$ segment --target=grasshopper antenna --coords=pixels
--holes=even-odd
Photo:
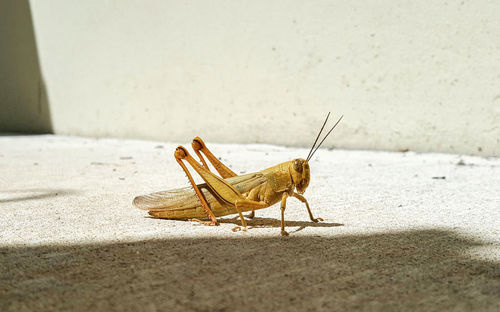
[[[319,144],[314,150],[310,156],[308,156],[307,161],[309,161],[317,150],[318,150],[321,145],[324,141],[329,135],[333,130],[339,123],[342,119],[343,118],[343,114],[335,124],[325,136]],[[326,124],[326,119],[325,122]],[[318,137],[319,139],[319,134]],[[324,125],[323,126],[324,128]],[[321,134],[321,131],[320,132]]]
[[[313,150],[326,124],[330,114],[330,112],[329,112],[324,122],[324,123],[321,128],[314,142],[308,155],[306,159],[309,160],[309,155],[310,157],[311,153]]]

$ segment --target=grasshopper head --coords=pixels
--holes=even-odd
[[[308,186],[310,179],[310,170],[308,162],[319,148],[324,141],[337,125],[343,117],[342,115],[339,119],[330,130],[324,137],[316,147],[316,144],[328,120],[330,113],[328,113],[323,125],[320,130],[306,159],[300,159],[302,158],[295,159],[290,162],[290,171],[292,179],[298,193],[303,194]]]
[[[310,179],[310,168],[307,160],[299,158],[300,159],[295,159],[291,161],[290,167],[290,171],[292,179],[298,193],[303,194],[308,186]]]

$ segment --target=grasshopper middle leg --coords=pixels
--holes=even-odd
[[[289,234],[290,233],[286,232],[285,227],[284,215],[286,207],[286,200],[288,197],[288,195],[285,191],[282,196],[281,203],[281,235],[284,236],[288,236]]]
[[[260,209],[265,208],[270,206],[268,203],[264,202],[259,202],[247,199],[240,199],[242,200],[238,200],[235,202],[235,206],[240,216],[240,217],[244,230],[246,230],[247,225],[245,220],[241,212],[243,210],[252,209],[252,213],[256,209]],[[238,229],[238,227],[234,227],[233,231],[237,229]]]

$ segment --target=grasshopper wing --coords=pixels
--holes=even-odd
[[[201,208],[201,205],[193,189],[188,187],[173,190],[163,191],[137,197],[133,200],[133,204],[138,208],[152,212],[172,211],[183,211]],[[224,179],[231,184],[241,193],[245,193],[267,181],[266,177],[260,173],[253,173]],[[208,187],[206,183],[198,184],[198,187],[203,194],[208,203],[212,209],[227,205]]]
[[[140,196],[134,198],[133,203],[137,208],[145,210],[154,211],[160,211],[174,208],[178,208],[182,209],[191,206],[197,202],[193,189],[188,187],[164,191],[162,191]],[[202,185],[198,185],[198,187],[202,188]],[[206,189],[206,185],[203,185],[204,189]]]

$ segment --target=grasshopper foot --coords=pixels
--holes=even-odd
[[[197,219],[188,219],[188,221],[198,222],[199,223],[203,225],[212,226],[219,226],[219,223],[216,221],[204,221]]]
[[[316,218],[312,218],[311,220],[316,223],[317,223],[325,220],[322,218],[318,218],[320,217]]]
[[[239,226],[237,226],[233,228],[232,231],[235,232],[242,231],[246,232],[247,230],[246,226],[245,228],[244,226],[243,229]]]
[[[289,233],[284,230],[281,231],[281,236],[289,236]]]

